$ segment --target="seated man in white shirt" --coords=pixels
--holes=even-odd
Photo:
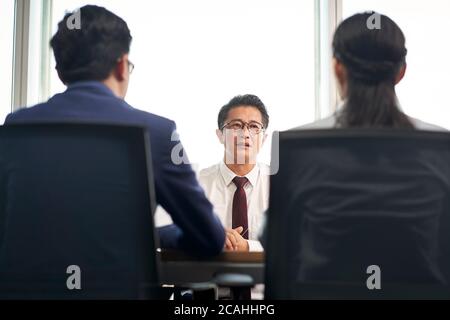
[[[269,118],[266,108],[263,103],[257,96],[251,95],[235,96],[230,102],[221,108],[218,117],[218,128],[216,132],[220,142],[224,147],[224,154],[223,159],[220,163],[201,171],[199,175],[200,185],[204,188],[206,195],[213,205],[226,230],[227,237],[225,246],[225,250],[232,251],[263,251],[262,247],[258,240],[258,232],[264,212],[268,208],[269,188],[269,167],[256,161],[257,156],[267,136],[265,132],[269,123]]]

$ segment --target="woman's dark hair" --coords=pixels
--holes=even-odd
[[[333,56],[347,68],[347,98],[342,113],[338,116],[337,123],[343,127],[376,127],[413,128],[412,124],[404,113],[400,110],[395,90],[395,83],[397,75],[406,62],[405,36],[396,23],[386,16],[371,12],[355,14],[341,23],[334,34],[333,45]],[[370,22],[374,17],[379,18],[380,25],[371,27]]]
[[[132,38],[128,27],[125,21],[105,8],[91,5],[87,5],[78,10],[81,24],[79,29],[73,28],[69,28],[68,19],[78,12],[68,13],[58,25],[58,30],[49,43],[53,49],[56,63],[56,68],[62,81],[66,84],[86,80],[96,80],[100,81],[106,79],[110,74],[120,57],[129,52],[131,42]]]

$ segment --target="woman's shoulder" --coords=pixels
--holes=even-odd
[[[293,128],[293,129],[290,130],[311,130],[330,129],[335,128],[336,124],[336,115],[334,114],[332,115],[327,117],[308,124]]]
[[[432,131],[448,131],[448,130],[442,127],[438,126],[434,124],[428,123],[419,119],[407,116],[417,130]]]
[[[329,129],[336,128],[336,120],[337,116],[335,112],[335,114],[320,120],[304,125],[291,129],[292,130],[312,130]],[[408,118],[417,130],[432,131],[448,131],[448,129],[441,127],[437,125],[426,122],[419,119],[407,116]]]

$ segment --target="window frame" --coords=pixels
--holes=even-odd
[[[332,50],[331,46],[334,32],[337,27],[342,20],[343,15],[342,10],[344,0],[315,0],[316,13],[315,32],[315,53],[316,60],[315,73],[315,80],[316,120],[323,118],[336,111],[341,102],[337,89],[332,64]]]
[[[14,14],[13,74],[12,93],[12,103],[11,110],[15,111],[30,104],[29,90],[30,72],[30,55],[34,53],[30,53],[30,33],[31,27],[39,28],[39,37],[37,49],[39,52],[39,70],[39,77],[37,102],[42,102],[49,98],[50,71],[51,52],[49,42],[51,35],[51,16],[53,0],[16,0]],[[41,7],[40,10],[41,16],[37,17],[41,23],[37,26],[31,24],[33,12],[32,5],[37,5]],[[32,4],[31,1],[37,1]]]

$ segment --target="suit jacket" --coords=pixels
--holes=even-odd
[[[70,85],[65,92],[54,96],[47,102],[28,108],[22,109],[7,116],[5,125],[24,123],[89,122],[105,124],[137,125],[146,127],[150,133],[151,150],[155,183],[156,200],[172,217],[173,225],[158,229],[161,247],[183,249],[196,254],[211,255],[221,252],[223,248],[225,235],[220,222],[213,212],[213,208],[198,183],[194,172],[189,164],[174,164],[171,157],[172,151],[183,152],[182,147],[175,134],[176,126],[173,121],[150,113],[135,109],[129,105],[123,100],[115,96],[112,91],[100,82],[94,81],[84,81]]]

